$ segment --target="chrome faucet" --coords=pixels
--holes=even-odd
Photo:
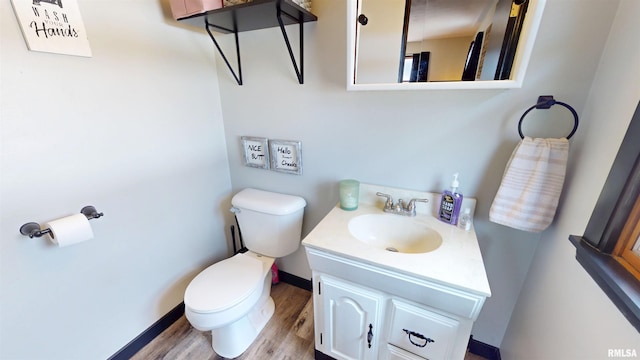
[[[405,200],[401,199],[400,198],[394,206],[392,195],[377,192],[376,195],[386,198],[385,204],[383,208],[384,212],[406,216],[416,216],[416,202],[422,202],[426,203],[430,200],[426,199],[411,199],[408,204],[405,204]]]

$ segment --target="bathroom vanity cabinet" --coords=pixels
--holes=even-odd
[[[402,299],[323,274],[316,274],[314,278],[316,286],[314,294],[314,302],[320,305],[316,315],[320,321],[316,329],[320,343],[316,348],[325,354],[338,359],[451,359],[457,349],[456,344],[460,330],[464,329],[464,320],[450,314],[443,313],[429,307]],[[461,331],[462,346],[466,349],[465,333]]]
[[[363,215],[380,214],[383,204],[375,195],[377,191],[394,194],[394,198],[428,198],[433,205],[439,194],[413,192],[361,184],[359,208],[355,211],[345,211],[336,206],[302,241],[312,272],[316,358],[353,359],[403,359],[460,360],[464,359],[473,323],[477,318],[487,297],[491,294],[482,258],[474,231],[467,232],[436,220],[432,215],[435,206],[421,208],[413,221],[438,233],[442,238],[442,243],[438,248],[421,253],[407,253],[386,251],[358,240],[349,231],[350,221]]]
[[[391,272],[308,248],[307,253],[313,268],[322,270],[313,272],[313,294],[316,350],[335,359],[464,359],[472,325],[484,302],[485,297],[466,293],[434,283],[430,283],[408,276]],[[337,275],[342,271],[346,271],[345,275]]]

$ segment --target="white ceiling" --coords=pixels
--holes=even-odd
[[[498,0],[411,0],[410,23],[407,41],[409,42],[420,41],[424,39],[434,39],[467,36],[474,36],[483,20],[488,14],[492,14]]]

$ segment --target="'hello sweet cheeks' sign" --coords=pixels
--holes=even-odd
[[[29,50],[62,54],[91,57],[92,55],[86,32],[76,0],[11,0]]]
[[[301,143],[296,141],[290,141],[272,140],[274,141],[269,141],[271,153],[271,159],[272,169],[278,171],[296,174],[302,174],[301,153]]]

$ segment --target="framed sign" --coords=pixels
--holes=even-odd
[[[300,175],[302,172],[301,143],[298,141],[273,140],[269,141],[271,164],[271,170],[295,174]]]
[[[269,169],[269,161],[268,140],[269,139],[265,138],[242,136],[241,138],[244,154],[244,158],[245,166],[256,167],[258,168]]]
[[[91,57],[92,55],[83,21],[78,6],[77,0],[11,0],[17,18],[29,50],[61,54]]]

